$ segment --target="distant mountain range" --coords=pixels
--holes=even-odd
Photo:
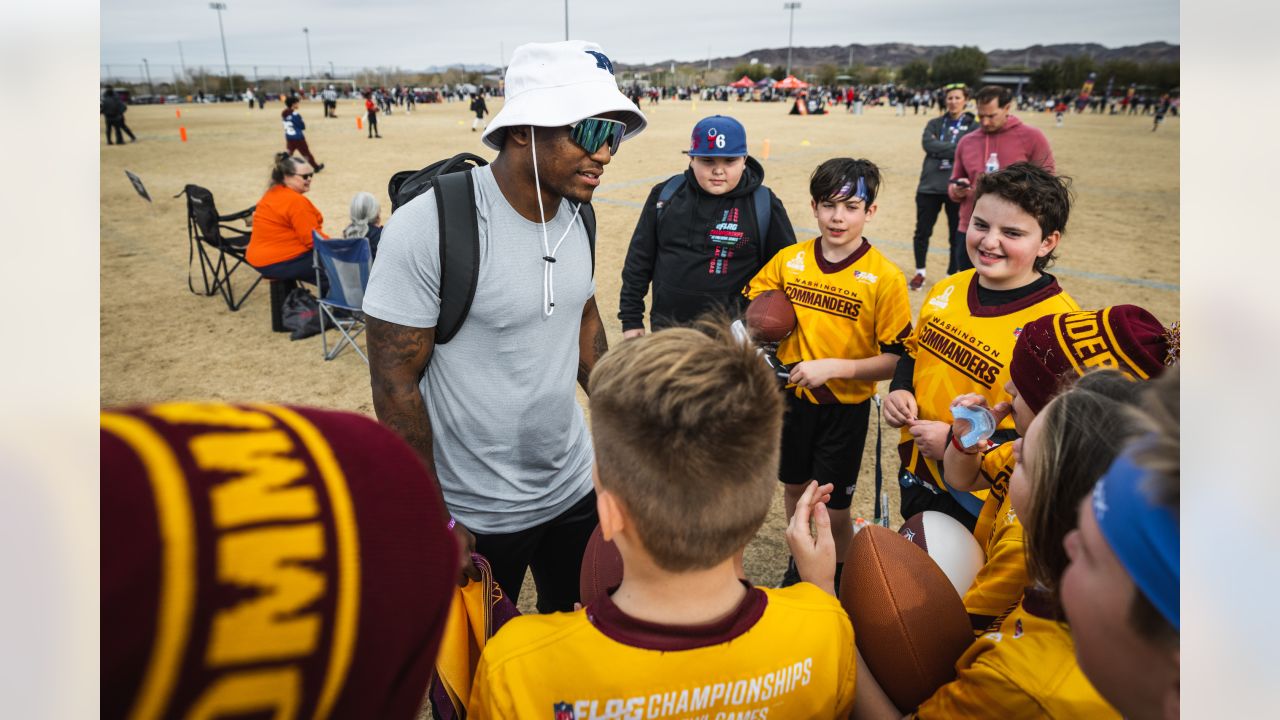
[[[1037,45],[1019,49],[999,49],[986,52],[990,69],[1018,66],[1038,67],[1042,63],[1061,60],[1068,56],[1091,56],[1098,63],[1119,59],[1141,62],[1178,62],[1180,55],[1180,46],[1162,42],[1153,42],[1111,49],[1096,43]],[[900,67],[916,59],[928,62],[938,55],[956,49],[956,45],[926,46],[903,43],[886,43],[871,45],[836,45],[821,47],[796,47],[792,49],[792,66],[815,67],[826,63],[840,67],[861,64],[871,67]],[[710,59],[711,68],[725,70],[754,59],[762,64],[785,65],[787,61],[787,47],[752,50],[737,56]],[[634,64],[616,63],[618,67],[638,71],[667,69],[672,64],[706,67],[706,58],[699,60],[666,60],[654,63]]]

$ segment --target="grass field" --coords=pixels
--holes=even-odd
[[[278,101],[259,111],[240,104],[133,107],[126,116],[139,141],[101,149],[101,403],[105,406],[180,399],[283,402],[373,413],[366,364],[350,351],[331,363],[322,361],[319,337],[297,342],[270,332],[268,292],[264,282],[238,313],[229,312],[220,299],[192,296],[185,287],[187,251],[184,198],[170,199],[189,182],[211,189],[223,214],[254,205],[266,187],[272,154],[284,148]],[[818,163],[832,156],[868,157],[880,166],[886,180],[867,236],[910,276],[914,264],[910,244],[915,218],[914,195],[922,159],[920,136],[928,117],[873,107],[863,115],[789,116],[784,104],[667,102],[642,107],[651,121],[648,130],[625,144],[606,170],[595,198],[598,216],[597,300],[613,344],[622,338],[616,318],[621,266],[640,207],[652,185],[682,169],[690,128],[703,115],[732,114],[746,124],[752,154],[759,157],[766,138],[770,147],[765,182],[781,197],[802,240],[816,234],[807,194],[808,175]],[[1064,128],[1055,127],[1052,114],[1019,115],[1048,134],[1060,173],[1073,178],[1076,202],[1054,272],[1083,308],[1132,302],[1146,308],[1167,324],[1179,316],[1179,120],[1171,117],[1153,134],[1150,117],[1069,115]],[[465,103],[428,105],[380,119],[381,140],[370,140],[356,127],[357,103],[343,100],[336,119],[324,119],[319,101],[301,104],[309,145],[326,170],[315,178],[310,198],[326,217],[324,229],[332,235],[346,225],[349,200],[358,191],[372,191],[389,213],[386,187],[389,176],[465,150],[493,158],[471,129]],[[787,561],[780,491],[767,523],[748,549],[745,562],[748,575],[759,584],[776,583]],[[872,429],[854,503],[855,514],[871,515],[875,437]],[[945,218],[938,219],[927,269],[931,280],[942,278],[946,267]],[[885,427],[883,460],[896,522],[896,431]],[[140,175],[155,201],[150,207],[135,194],[123,170]],[[520,606],[531,610],[533,594],[528,582]],[[923,292],[912,294],[913,309],[918,312]],[[179,127],[186,127],[188,142],[179,141]],[[237,277],[253,278],[247,267]]]

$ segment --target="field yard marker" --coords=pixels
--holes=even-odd
[[[768,160],[770,153],[770,140],[766,138],[763,142],[761,157],[762,160]]]
[[[180,119],[181,117],[181,112],[180,108],[175,108],[175,113],[177,118]]]
[[[181,142],[185,143],[188,139],[187,134],[185,127],[180,127],[180,134]]]
[[[362,117],[358,115],[356,117],[356,125],[358,130],[363,129],[362,121]]]

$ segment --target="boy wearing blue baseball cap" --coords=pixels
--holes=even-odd
[[[652,188],[634,232],[623,269],[619,316],[625,339],[644,335],[645,295],[653,284],[649,326],[654,330],[688,323],[709,310],[726,309],[736,315],[745,309],[746,301],[740,292],[777,251],[795,243],[795,235],[782,202],[763,184],[764,170],[760,163],[748,154],[745,129],[735,118],[717,115],[702,119],[693,128],[689,150],[689,168]]]

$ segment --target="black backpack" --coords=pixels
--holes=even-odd
[[[461,153],[450,158],[438,161],[416,171],[401,171],[391,177],[388,187],[393,212],[429,189],[434,189],[438,208],[441,268],[440,285],[441,306],[435,336],[435,344],[447,343],[458,331],[467,315],[477,287],[479,266],[479,235],[475,209],[474,183],[471,170],[489,164],[482,157],[469,153]],[[596,220],[592,204],[582,204],[579,212],[587,232],[594,272],[595,258]]]

